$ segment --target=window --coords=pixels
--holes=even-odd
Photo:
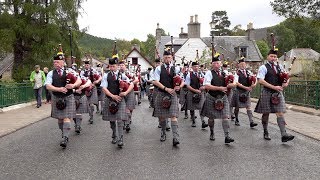
[[[138,63],[138,58],[132,58],[132,65],[137,65]]]
[[[246,58],[248,57],[248,47],[246,46],[240,46],[239,49],[239,56],[242,57],[242,56]]]

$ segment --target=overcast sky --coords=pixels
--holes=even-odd
[[[210,33],[210,28],[209,24],[212,12],[221,10],[225,10],[231,22],[231,28],[240,23],[245,30],[248,22],[253,22],[254,28],[260,28],[277,24],[285,19],[272,13],[272,9],[270,5],[270,0],[198,0],[194,1],[180,0],[163,0],[159,1],[147,0],[88,0],[83,4],[84,12],[78,21],[80,28],[88,27],[88,33],[95,36],[113,39],[117,38],[120,39],[132,40],[134,37],[144,42],[147,38],[147,34],[151,34],[155,35],[156,24],[159,23],[161,28],[172,35],[177,37],[182,26],[187,33],[187,24],[190,20],[190,16],[198,14],[198,20],[201,24],[201,37],[208,37]]]

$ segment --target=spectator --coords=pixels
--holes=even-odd
[[[35,96],[37,101],[37,106],[35,107],[39,108],[41,106],[41,102],[42,88],[46,78],[44,72],[40,70],[40,66],[39,65],[35,65],[35,70],[31,73],[30,78],[30,82],[31,80],[34,91]]]

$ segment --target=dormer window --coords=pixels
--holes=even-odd
[[[248,46],[239,46],[239,57],[243,57],[247,58],[248,56]]]

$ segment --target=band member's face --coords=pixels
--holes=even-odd
[[[238,64],[238,67],[241,69],[245,69],[246,67],[246,63],[244,62],[242,62]]]
[[[110,71],[111,71],[115,72],[117,69],[118,68],[116,64],[112,65],[109,65],[109,67]]]
[[[43,71],[46,73],[48,73],[48,68],[44,68]]]
[[[126,69],[126,68],[125,64],[120,64],[119,67],[120,65],[120,69],[123,73]]]
[[[199,70],[199,66],[198,65],[194,65],[193,67],[192,65],[192,68],[194,72],[198,72]]]
[[[64,65],[64,61],[62,60],[54,60],[53,64],[54,62],[54,68],[57,69],[61,69]]]
[[[275,54],[270,54],[267,56],[267,60],[273,62],[275,62],[277,59],[277,55]]]
[[[219,61],[216,61],[212,62],[212,67],[214,70],[218,70],[221,66],[221,62]]]
[[[170,64],[172,60],[172,55],[164,55],[163,58],[164,63],[166,64]]]
[[[85,69],[90,69],[91,65],[90,67],[90,64],[86,64],[84,65]]]

